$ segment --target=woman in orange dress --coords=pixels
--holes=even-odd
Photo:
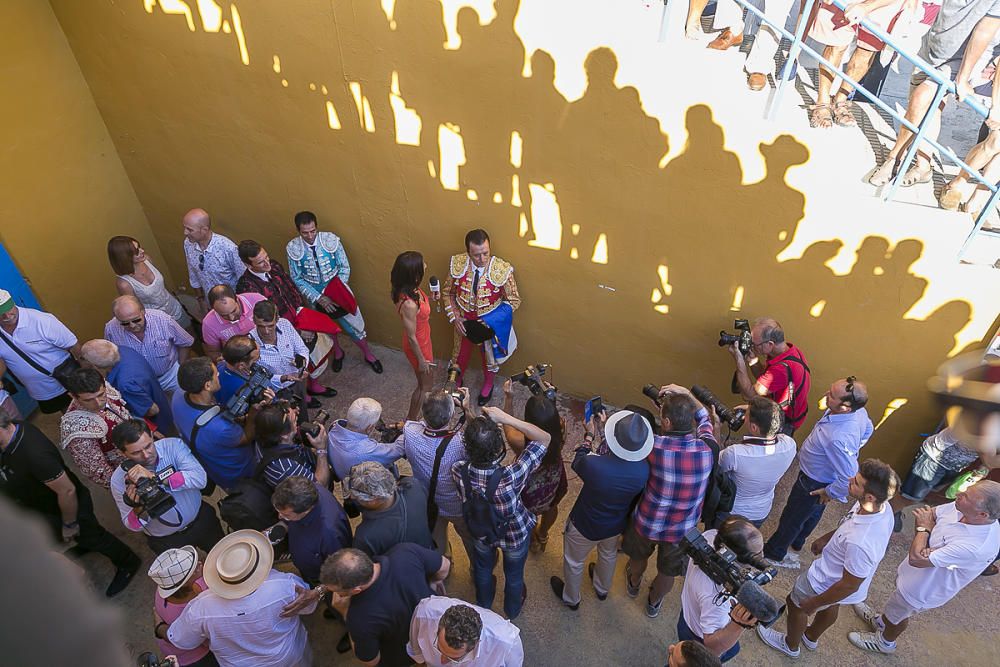
[[[429,320],[430,316],[430,301],[420,287],[426,267],[421,253],[414,251],[408,251],[401,254],[396,258],[391,273],[392,297],[403,324],[402,348],[414,370],[418,383],[411,396],[407,420],[419,420],[425,395],[432,390],[432,371],[433,355]]]

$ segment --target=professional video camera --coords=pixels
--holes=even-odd
[[[690,388],[692,393],[703,405],[714,407],[716,414],[722,422],[727,423],[732,431],[737,431],[744,425],[746,414],[746,410],[742,408],[732,409],[721,401],[707,388],[701,385],[694,385]]]
[[[265,390],[270,388],[272,373],[260,363],[254,363],[251,367],[250,375],[247,381],[229,400],[224,409],[224,415],[231,420],[235,420],[244,417],[248,412],[251,406],[263,400]]]
[[[511,376],[511,380],[520,384],[528,388],[533,395],[543,395],[550,400],[556,402],[557,388],[551,385],[547,387],[541,377],[551,368],[551,364],[528,365],[524,371],[515,375]]]
[[[737,562],[737,555],[723,544],[716,550],[697,528],[691,528],[682,539],[681,546],[703,572],[724,590],[718,596],[734,599],[743,606],[766,627],[772,625],[785,610],[785,606],[761,588],[776,576],[777,571],[761,557],[753,557],[759,562],[752,565],[747,565]]]
[[[320,433],[321,429],[328,422],[330,415],[324,410],[320,408],[314,416],[313,420],[301,423],[298,427],[298,434],[301,442],[307,442],[306,436],[314,438]]]
[[[750,355],[752,344],[751,328],[748,320],[744,319],[735,319],[733,328],[737,329],[737,333],[729,333],[724,330],[720,331],[720,336],[718,344],[721,348],[735,343],[740,352],[745,356]]]
[[[148,515],[150,520],[159,518],[177,504],[174,497],[169,493],[164,485],[165,481],[176,472],[174,466],[169,466],[152,477],[142,477],[135,484],[136,493],[138,500],[133,502],[128,495],[123,495],[123,499],[127,504]],[[127,459],[121,463],[121,467],[126,473],[132,468],[141,464]]]
[[[731,430],[739,430],[745,422],[746,412],[743,408],[731,409],[722,402],[708,389],[700,385],[694,385],[690,388],[691,394],[707,407],[711,406],[715,408],[716,413],[720,420],[728,424]],[[659,388],[652,384],[647,384],[642,388],[642,393],[653,401],[656,405],[660,405]]]

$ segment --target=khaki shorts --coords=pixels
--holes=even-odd
[[[658,542],[647,539],[636,531],[634,524],[630,522],[624,533],[622,547],[623,552],[631,558],[638,560],[646,560],[657,550],[657,572],[662,575],[676,577],[684,574],[688,564],[688,557],[680,545],[664,542]]]
[[[887,602],[884,609],[883,614],[888,621],[894,625],[898,625],[905,620],[920,613],[923,609],[912,606],[903,597],[898,590],[894,590]]]
[[[808,580],[808,570],[799,575],[795,582],[792,590],[789,594],[789,597],[796,606],[800,606],[805,599],[813,597],[821,593],[816,591]],[[835,604],[825,605],[817,608],[816,613],[836,605]]]

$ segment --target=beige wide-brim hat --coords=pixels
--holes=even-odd
[[[208,588],[220,597],[228,599],[240,599],[254,592],[269,576],[274,560],[273,547],[269,541],[262,533],[252,530],[239,530],[226,536],[213,547],[206,558],[203,575]]]

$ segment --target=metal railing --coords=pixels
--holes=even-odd
[[[1000,198],[1000,186],[989,182],[976,170],[971,168],[951,149],[926,135],[928,126],[945,95],[956,90],[953,82],[920,57],[901,48],[898,42],[880,28],[864,20],[860,23],[863,27],[927,75],[928,79],[938,85],[931,105],[917,126],[848,76],[840,67],[835,66],[803,41],[803,34],[816,0],[802,0],[802,11],[793,34],[784,28],[784,19],[779,26],[746,0],[733,0],[791,42],[788,55],[782,67],[775,92],[764,117],[772,120],[780,104],[787,85],[793,78],[791,73],[801,51],[809,54],[880,109],[914,133],[898,171],[881,193],[883,201],[889,201],[894,197],[922,142],[927,143],[963,170],[971,174],[974,181],[988,189],[991,195],[986,205],[975,219],[973,228],[960,249],[958,259],[964,257],[976,235],[980,233],[1000,234],[995,230],[983,229],[983,225],[995,209]],[[664,0],[659,35],[659,41],[666,41],[670,20],[670,0]],[[984,119],[990,113],[972,94],[962,101]],[[848,4],[840,0],[827,0],[828,4],[832,4],[843,10]]]

